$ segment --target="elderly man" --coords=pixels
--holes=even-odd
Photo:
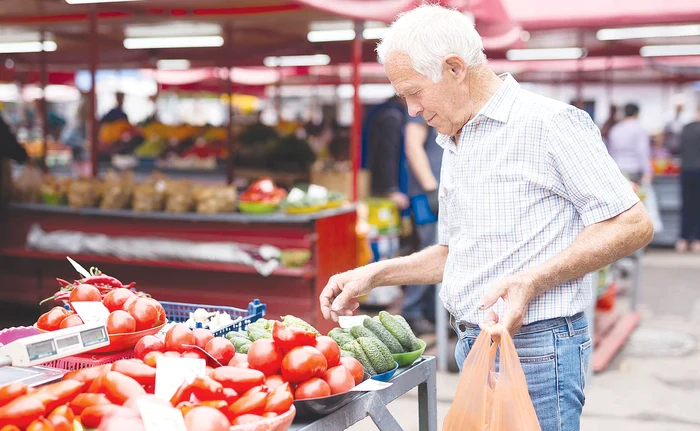
[[[584,312],[593,297],[590,273],[633,252],[649,243],[654,230],[646,211],[607,152],[597,128],[585,111],[526,91],[510,75],[498,76],[487,67],[481,38],[465,15],[436,6],[423,6],[401,16],[378,46],[378,55],[396,92],[405,97],[411,115],[420,115],[439,132],[438,142],[444,149],[439,190],[439,244],[409,256],[370,264],[332,277],[320,296],[320,306],[326,319],[351,314],[358,306],[356,299],[376,286],[418,283],[442,283],[441,299],[455,320],[461,342],[455,352],[458,364],[463,362],[481,329],[487,331],[496,341],[505,329],[512,334],[542,430],[578,431],[584,399],[584,385],[591,352],[591,341]]]

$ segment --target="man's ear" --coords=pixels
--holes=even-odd
[[[461,82],[465,79],[467,75],[467,68],[466,64],[463,59],[459,56],[455,54],[450,54],[443,59],[443,70],[449,75],[453,77],[457,82]]]

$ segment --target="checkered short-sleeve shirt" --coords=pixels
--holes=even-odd
[[[477,310],[482,298],[495,280],[536,266],[548,260],[569,246],[585,226],[614,217],[640,201],[607,152],[597,128],[587,113],[569,105],[525,91],[511,76],[506,74],[503,83],[495,94],[472,120],[463,127],[458,144],[449,136],[440,135],[437,141],[444,149],[440,183],[439,242],[449,247],[441,294],[445,306],[456,319],[475,324],[482,322],[487,312]],[[531,302],[524,318],[524,324],[564,316],[571,316],[586,309],[592,298],[591,275],[554,287]],[[500,299],[493,309],[500,316],[504,310],[504,303]]]

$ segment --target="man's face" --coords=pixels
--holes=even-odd
[[[444,72],[440,82],[435,83],[414,70],[407,55],[399,51],[390,55],[384,65],[385,71],[397,94],[405,99],[408,109],[409,115],[414,116],[421,115],[429,125],[435,128],[439,133],[451,136],[457,135],[464,124],[460,119],[458,114],[464,107],[458,105],[457,101],[460,90],[454,77]]]

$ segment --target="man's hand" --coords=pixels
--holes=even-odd
[[[408,197],[406,194],[399,192],[393,192],[388,195],[388,198],[394,202],[400,211],[404,210],[409,207],[410,202]]]
[[[373,287],[371,284],[371,273],[364,267],[362,267],[332,276],[323,290],[320,296],[320,304],[322,313],[325,319],[331,319],[337,322],[339,316],[350,316],[359,307],[359,303],[353,299],[362,296],[370,292]]]
[[[498,316],[491,310],[485,321],[480,324],[481,329],[487,331],[495,342],[500,341],[501,331],[506,330],[513,336],[522,325],[524,316],[529,302],[534,298],[535,286],[533,277],[526,273],[520,273],[500,279],[493,283],[491,289],[482,299],[482,303],[479,308],[481,310],[486,310],[495,304],[499,298],[503,298],[506,304],[506,308],[502,316]]]

